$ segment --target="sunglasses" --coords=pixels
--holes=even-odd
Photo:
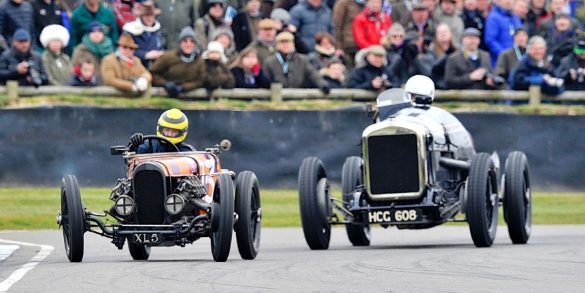
[[[134,51],[137,50],[135,48],[127,46],[121,46],[122,49]]]
[[[399,38],[404,38],[404,35],[391,35],[391,37],[396,39]]]

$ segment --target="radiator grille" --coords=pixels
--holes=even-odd
[[[136,173],[134,177],[134,191],[137,208],[137,219],[140,224],[163,224],[164,218],[164,205],[165,189],[164,178],[158,171],[152,170],[144,170]]]
[[[408,134],[404,135],[372,136],[368,138],[368,156],[370,183],[370,189],[372,194],[386,194],[415,192],[419,192],[419,178],[420,174],[419,169],[417,140],[417,136],[413,134]]]

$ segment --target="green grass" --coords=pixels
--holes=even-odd
[[[56,229],[55,218],[60,207],[59,196],[59,190],[55,188],[0,188],[0,230],[35,229]],[[533,224],[585,224],[585,193],[534,193],[533,198]],[[262,191],[263,227],[300,227],[297,190],[282,190],[268,189]],[[92,211],[99,212],[110,207],[109,190],[105,188],[86,188],[81,191],[83,204]]]

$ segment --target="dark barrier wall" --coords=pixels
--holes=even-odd
[[[124,176],[124,165],[121,157],[109,155],[109,146],[126,144],[130,135],[135,132],[154,134],[157,119],[163,110],[153,109],[115,109],[72,107],[56,107],[6,110],[0,110],[0,186],[57,186],[64,174],[75,174],[82,186],[111,186],[116,178]],[[186,111],[190,121],[188,141],[199,149],[212,146],[223,138],[231,139],[233,146],[232,150],[221,155],[223,167],[237,171],[249,169],[256,172],[263,187],[295,187],[298,168],[303,158],[309,156],[318,156],[324,161],[329,177],[339,180],[344,157],[360,154],[360,134],[370,121],[362,109],[333,111]],[[526,152],[532,169],[533,186],[539,190],[584,190],[585,157],[583,153],[585,142],[585,116],[527,116],[503,114],[467,113],[457,115],[472,134],[478,151],[490,152],[497,150],[503,163],[508,152],[518,149]]]

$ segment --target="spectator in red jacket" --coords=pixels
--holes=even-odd
[[[356,44],[359,49],[367,48],[373,45],[381,45],[381,40],[386,34],[392,23],[390,16],[381,12],[382,6],[382,0],[368,0],[364,9],[361,13],[356,16],[353,22],[353,34]]]
[[[131,22],[136,20],[136,16],[134,12],[135,8],[135,5],[138,5],[135,0],[115,0],[112,4],[112,8],[116,18],[116,22],[120,31],[126,23]]]

